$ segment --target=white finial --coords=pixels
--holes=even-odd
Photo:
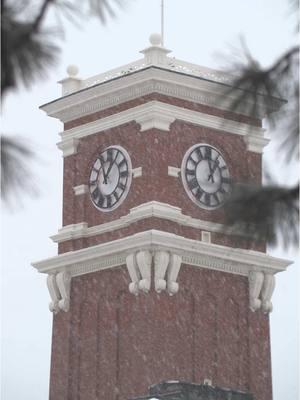
[[[162,43],[162,39],[160,34],[158,33],[154,33],[150,35],[149,40],[152,46],[160,46]]]
[[[68,77],[74,77],[78,74],[79,70],[77,66],[75,65],[70,65],[66,68],[68,69],[66,70],[68,75],[70,76]]]

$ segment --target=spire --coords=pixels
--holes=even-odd
[[[164,46],[164,0],[161,0],[161,44],[163,48]]]

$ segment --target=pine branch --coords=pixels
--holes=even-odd
[[[237,230],[247,235],[251,235],[257,240],[266,242],[273,245],[281,241],[287,246],[297,244],[299,235],[298,227],[299,215],[299,184],[291,188],[278,187],[274,186],[264,187],[258,187],[247,185],[236,185],[231,196],[225,205],[226,225],[231,229]]]

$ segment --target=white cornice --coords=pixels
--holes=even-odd
[[[226,272],[244,276],[248,276],[250,271],[258,271],[267,274],[273,274],[285,270],[291,262],[286,260],[276,258],[255,251],[232,248],[189,239],[170,233],[154,230],[150,230],[110,242],[79,250],[66,253],[41,261],[32,264],[40,273],[54,274],[65,271],[72,276],[77,276],[93,272],[126,264],[126,257],[130,254],[141,251],[167,251],[182,257],[182,263],[197,267]]]
[[[249,149],[254,138],[255,147],[251,147],[251,151],[261,152],[267,141],[264,137],[264,129],[239,122],[226,120],[220,117],[206,114],[157,101],[152,101],[110,116],[61,132],[62,141],[57,145],[64,153],[64,157],[76,153],[79,139],[109,129],[134,121],[141,125],[141,131],[146,131],[152,128],[156,128],[162,131],[168,131],[171,125],[175,120],[179,120],[196,125],[202,126],[243,136]],[[73,151],[71,148],[73,144]]]
[[[152,93],[156,93],[206,105],[225,110],[231,110],[233,101],[235,97],[240,91],[238,90],[228,94],[228,87],[216,82],[211,81],[164,69],[150,66],[135,73],[123,76],[118,79],[107,81],[101,84],[95,85],[56,100],[40,107],[50,116],[59,119],[64,123],[120,104]],[[248,110],[252,110],[251,104],[245,104],[245,107],[238,113],[248,115]],[[282,101],[277,101],[273,108],[269,110],[271,112],[278,109],[282,105]],[[262,118],[264,114],[258,114],[257,117]]]
[[[77,224],[68,225],[61,228],[57,234],[52,236],[51,238],[54,242],[59,243],[70,240],[90,237],[121,229],[126,227],[133,223],[137,222],[144,219],[154,217],[174,222],[180,225],[185,226],[203,231],[223,233],[235,235],[239,235],[239,232],[231,231],[226,227],[224,225],[194,218],[183,214],[180,208],[168,204],[155,201],[151,201],[132,208],[128,214],[116,220],[106,223],[90,227],[84,222]]]

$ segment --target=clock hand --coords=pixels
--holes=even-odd
[[[105,174],[105,171],[103,161],[101,155],[99,158],[101,165],[101,167],[103,171],[103,176],[104,180],[103,183],[107,184],[107,174]],[[100,173],[100,170],[99,171]]]
[[[219,154],[216,159],[215,158],[213,168],[210,168],[210,173],[208,177],[208,180],[209,182],[211,177],[212,179],[212,183],[214,183],[214,179],[213,176],[215,171],[219,165],[219,160],[218,162]]]
[[[214,170],[211,166],[210,160],[208,160],[208,162],[210,173],[208,176],[208,180],[209,182],[211,178],[212,179],[212,183],[214,183],[214,178],[213,176]]]
[[[112,168],[112,167],[116,160],[118,156],[119,152],[119,150],[118,150],[114,159],[109,166],[107,171],[106,174],[106,180],[108,176]]]

